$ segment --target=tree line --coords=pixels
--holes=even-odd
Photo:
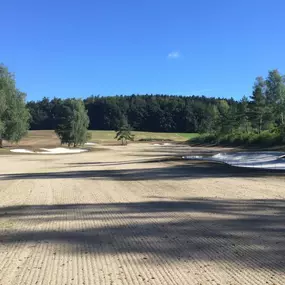
[[[210,132],[214,130],[215,126],[211,119],[220,109],[223,104],[231,105],[236,102],[232,99],[220,99],[195,96],[179,96],[157,95],[135,95],[127,96],[122,95],[109,97],[91,96],[84,100],[85,107],[90,121],[89,128],[93,130],[117,130],[121,121],[126,120],[133,130],[156,132]],[[58,116],[58,107],[66,101],[58,98],[49,99],[44,97],[41,101],[32,101],[27,103],[31,116],[31,129],[54,129],[58,123],[56,119]]]
[[[44,98],[38,101],[31,101],[25,104],[25,95],[16,88],[14,76],[9,72],[5,66],[1,65],[0,72],[0,144],[3,139],[17,142],[25,133],[29,127],[33,130],[55,130],[57,134],[63,143],[78,145],[88,138],[87,128],[96,130],[118,130],[122,124],[133,130],[156,132],[192,132],[204,134],[197,138],[198,142],[220,143],[224,142],[240,144],[267,140],[273,143],[283,142],[285,135],[285,77],[277,70],[270,70],[266,78],[260,77],[256,78],[251,96],[245,96],[240,100],[220,98],[208,98],[204,96],[171,96],[158,94],[134,95],[128,96],[124,95],[104,97],[100,96],[91,96],[83,100],[78,99]]]
[[[233,99],[215,98],[208,98],[204,96],[184,96],[150,95],[112,96],[108,97],[96,96],[90,96],[84,100],[85,108],[87,109],[90,122],[89,129],[112,130],[117,129],[121,121],[125,119],[133,130],[160,132],[194,132],[221,135],[237,133],[260,133],[267,130],[281,130],[284,124],[285,118],[285,80],[283,75],[277,70],[271,70],[268,74],[267,78],[257,77],[253,87],[253,91],[250,97],[245,96],[239,101]],[[57,98],[51,100],[44,98],[38,102],[32,101],[27,104],[32,117],[31,124],[31,129],[54,129],[57,124],[56,120],[58,107],[64,100]]]
[[[252,94],[249,98],[245,96],[239,101],[228,104],[224,101],[222,109],[221,107],[218,115],[212,118],[215,123],[215,130],[193,140],[193,142],[202,142],[223,144],[246,145],[259,145],[268,146],[285,143],[285,77],[276,69],[269,71],[266,78],[261,77],[257,77],[254,84]]]

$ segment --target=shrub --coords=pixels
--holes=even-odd
[[[246,133],[238,132],[225,135],[211,134],[205,134],[195,138],[190,139],[189,142],[191,144],[215,144],[220,145],[243,146],[257,146],[268,147],[276,145],[281,145],[283,142],[283,138],[281,132],[271,131],[265,131],[259,134],[257,133]]]

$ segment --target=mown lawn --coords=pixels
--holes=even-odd
[[[43,147],[56,147],[60,146],[60,142],[54,131],[50,130],[32,130],[34,131],[29,131],[27,135],[20,141],[18,145],[7,142],[3,143],[5,147],[22,147],[30,149],[35,149]],[[189,140],[191,138],[198,136],[198,134],[192,133],[171,133],[149,132],[145,132],[136,131],[132,132],[135,136],[135,141],[156,141],[166,140],[181,142]],[[104,143],[116,143],[115,135],[116,135],[115,131],[111,131],[91,130],[92,138],[89,142]],[[7,150],[3,149],[0,154],[5,154]]]
[[[197,137],[200,135],[197,133],[178,133],[177,135],[181,136],[185,138],[187,140],[191,139],[195,137]]]
[[[182,142],[194,137],[198,136],[200,134],[192,133],[170,133],[150,132],[146,132],[134,131],[132,132],[135,136],[135,141],[146,140],[168,140]],[[110,142],[115,141],[115,135],[116,135],[115,131],[100,131],[95,130],[91,131],[92,135],[92,140],[90,141],[97,142]]]

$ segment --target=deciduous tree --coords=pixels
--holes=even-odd
[[[19,142],[22,137],[26,134],[29,127],[29,122],[30,116],[27,108],[25,102],[25,94],[17,89],[16,86],[14,75],[10,73],[4,65],[0,65],[0,147],[4,146],[3,145],[3,140],[14,142]]]
[[[62,144],[68,144],[68,147],[72,145],[75,147],[83,144],[87,142],[88,136],[88,130],[89,120],[88,115],[82,100],[74,99],[66,99],[61,105],[60,111],[58,109],[57,125],[55,131],[60,139]]]

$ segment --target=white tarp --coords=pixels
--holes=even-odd
[[[186,156],[182,158],[192,160],[200,160],[218,162],[226,163],[227,164],[238,167],[257,168],[282,170],[285,170],[285,152],[240,152],[236,153],[220,153],[209,157],[203,156]]]

